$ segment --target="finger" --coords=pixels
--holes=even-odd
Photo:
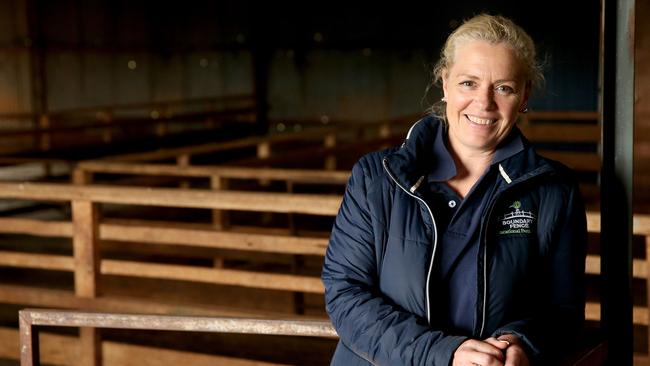
[[[529,361],[527,356],[525,352],[521,346],[517,345],[513,345],[506,350],[506,359],[505,366],[529,366]]]
[[[502,340],[494,338],[495,337],[492,337],[485,339],[485,343],[486,342],[502,351],[506,349],[510,346],[510,342],[506,340]]]
[[[464,343],[462,345],[473,351],[496,358],[497,360],[502,361],[504,360],[504,356],[502,350],[484,341],[476,340],[471,340]],[[476,362],[482,365],[484,363]]]

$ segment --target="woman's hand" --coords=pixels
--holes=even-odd
[[[501,346],[501,349],[505,356],[504,366],[529,366],[529,361],[520,340],[516,335],[509,334],[500,335],[498,339],[493,337],[486,339],[485,342],[497,347]]]
[[[506,359],[503,352],[509,347],[508,343],[499,341],[494,338],[485,341],[470,339],[462,343],[456,350],[454,354],[452,366],[474,366],[478,365],[483,366],[503,366]],[[515,366],[519,364],[511,364]]]

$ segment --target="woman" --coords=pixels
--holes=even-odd
[[[327,310],[340,338],[332,365],[509,365],[550,364],[579,334],[584,318],[583,278],[586,235],[585,211],[576,185],[562,164],[539,157],[514,125],[519,113],[525,113],[532,86],[543,79],[535,61],[534,43],[524,31],[509,20],[500,16],[480,15],[465,22],[449,36],[434,72],[443,89],[443,118],[425,117],[412,127],[400,148],[368,154],[355,165],[332,233],[322,273]]]

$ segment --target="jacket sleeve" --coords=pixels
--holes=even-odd
[[[505,325],[494,332],[494,336],[510,333],[517,335],[528,347],[529,354],[537,364],[546,364],[560,357],[576,344],[582,334],[584,322],[585,296],[585,261],[587,242],[587,233],[585,208],[578,188],[575,183],[561,202],[567,203],[555,206],[553,210],[544,213],[549,223],[547,227],[548,237],[547,251],[544,255],[544,267],[540,279],[543,302],[537,307],[533,316],[529,319],[522,319]]]
[[[367,198],[367,188],[362,159],[353,169],[342,204],[334,224],[322,271],[322,277],[325,287],[325,298],[327,311],[342,343],[360,357],[375,365],[425,365],[448,366],[455,350],[466,338],[446,335],[429,327],[426,320],[402,309],[392,302],[381,293],[378,282],[377,254],[375,250],[375,233],[373,229],[373,216],[369,209]]]

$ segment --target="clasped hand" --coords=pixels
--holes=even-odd
[[[455,351],[452,366],[529,366],[528,358],[517,337],[512,335],[503,335],[498,339],[493,337],[483,340],[470,339],[462,343]]]

